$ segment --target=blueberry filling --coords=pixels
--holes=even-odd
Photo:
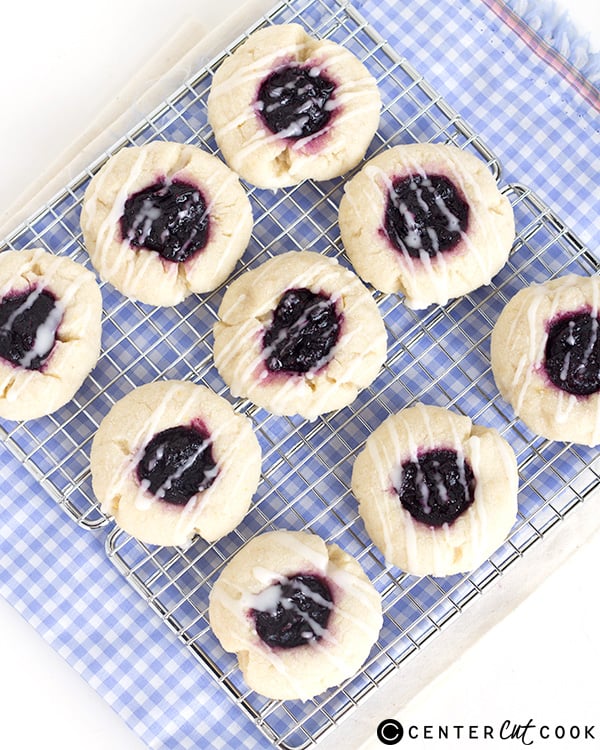
[[[401,504],[411,515],[416,520],[435,527],[451,523],[474,502],[475,478],[469,463],[465,459],[460,460],[456,451],[447,449],[435,449],[423,453],[416,461],[407,461],[402,464],[401,480],[395,488],[399,496]]]
[[[271,132],[295,139],[315,134],[327,125],[332,115],[332,108],[329,102],[335,88],[335,84],[312,67],[289,66],[275,72],[268,76],[261,85],[258,93],[257,108],[263,120]]]
[[[208,432],[200,427],[176,426],[160,432],[153,437],[145,447],[142,457],[137,466],[137,475],[141,485],[161,500],[174,505],[185,505],[193,495],[211,486],[217,475],[216,464],[212,454],[211,444]]]
[[[579,396],[587,396],[600,391],[600,340],[598,318],[587,312],[567,314],[554,321],[549,327],[545,351],[544,367],[551,382],[556,386],[567,393]]]
[[[40,370],[44,365],[56,342],[56,333],[62,318],[62,312],[53,293],[35,287],[27,292],[9,295],[0,302],[0,357],[14,364],[30,370]]]
[[[262,608],[253,608],[250,613],[254,619],[257,633],[263,642],[272,647],[293,648],[304,645],[312,641],[320,640],[328,624],[333,605],[331,592],[326,582],[316,576],[299,574],[273,585],[257,596],[257,600],[263,601]]]
[[[459,194],[454,184],[443,175],[425,175],[417,174],[394,180],[388,196],[384,220],[384,226],[388,237],[395,248],[413,258],[422,258],[424,254],[430,257],[450,250],[455,247],[467,229],[469,216],[469,207]]]
[[[302,373],[317,369],[324,365],[338,339],[341,323],[340,316],[336,313],[335,305],[327,295],[315,293],[305,288],[286,290],[275,310],[272,321],[262,337],[266,365],[269,371],[274,372],[280,371]]]
[[[205,247],[208,239],[209,219],[206,202],[198,187],[176,180],[169,182],[162,180],[132,195],[126,200],[123,214],[120,219],[120,226],[123,239],[128,241],[131,246],[157,252],[165,261],[182,262]]]

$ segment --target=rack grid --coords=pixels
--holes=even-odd
[[[499,179],[501,166],[495,156],[461,118],[408,62],[399,56],[370,28],[350,3],[321,0],[286,0],[209,63],[71,182],[7,239],[3,248],[19,249],[38,246],[67,256],[91,268],[78,223],[82,199],[91,178],[112,154],[121,148],[158,139],[192,143],[214,154],[219,152],[206,116],[206,104],[213,72],[220,62],[259,25],[301,22],[309,33],[341,43],[362,59],[378,81],[384,105],[379,129],[368,153],[369,157],[390,145],[419,141],[441,141],[474,151]],[[88,470],[89,444],[106,409],[130,388],[161,377],[203,377],[221,393],[224,385],[211,374],[211,350],[208,339],[224,287],[202,297],[193,296],[173,309],[157,309],[125,299],[109,285],[103,284],[103,349],[98,365],[71,403],[55,414],[28,424],[0,425],[0,433],[13,453],[24,463],[44,488],[77,523],[88,528],[99,528],[108,522],[93,499]],[[235,275],[284,250],[309,249],[340,257],[337,210],[343,184],[340,179],[319,183],[311,182],[276,192],[248,188],[255,221],[252,241]]]
[[[148,547],[115,528],[107,537],[107,551],[117,568],[250,716],[278,748],[307,748],[335,726],[347,713],[410,658],[572,510],[600,486],[600,458],[592,448],[550,441],[530,433],[496,392],[489,359],[489,340],[493,324],[504,304],[523,285],[571,272],[588,275],[598,272],[598,262],[549,209],[526,187],[513,185],[506,188],[520,228],[510,260],[492,285],[430,312],[424,319],[399,307],[398,301],[383,296],[377,301],[391,306],[384,316],[391,334],[400,315],[402,336],[392,340],[383,374],[350,407],[310,423],[272,417],[251,406],[245,408],[255,422],[264,453],[263,479],[250,514],[227,539],[209,545],[199,541],[186,550]],[[470,574],[438,578],[409,576],[387,565],[365,534],[350,488],[352,462],[371,431],[395,410],[419,401],[446,406],[501,431],[516,451],[520,481],[518,517],[507,541],[481,566]],[[306,529],[342,546],[357,558],[383,597],[384,625],[369,659],[357,676],[307,703],[268,701],[245,687],[234,656],[223,653],[208,624],[208,597],[212,585],[235,551],[257,534],[279,528]]]
[[[263,452],[263,477],[248,516],[233,533],[211,545],[197,539],[188,549],[148,547],[113,527],[106,534],[108,558],[277,747],[307,748],[330,730],[370,692],[420,649],[600,484],[599,461],[591,448],[545,440],[529,432],[497,394],[489,362],[489,334],[502,307],[519,288],[566,273],[598,274],[599,262],[548,207],[523,185],[503,187],[514,208],[518,233],[510,259],[491,284],[443,306],[416,312],[406,308],[399,296],[374,293],[388,332],[388,358],[377,380],[348,407],[311,421],[273,416],[244,400],[232,398],[212,364],[212,329],[225,286],[204,297],[193,296],[173,309],[152,308],[126,299],[103,283],[104,316],[102,353],[97,366],[71,403],[47,418],[0,428],[5,443],[76,523],[91,530],[111,525],[92,495],[88,450],[100,421],[116,401],[137,385],[159,379],[188,379],[211,387],[252,420]],[[471,574],[438,579],[412,577],[388,566],[366,536],[350,488],[351,463],[371,431],[390,414],[417,401],[446,406],[501,431],[517,454],[520,477],[519,515],[507,542]],[[233,656],[223,652],[207,624],[209,588],[232,555],[254,535],[274,528],[307,529],[340,546],[357,558],[383,597],[384,623],[378,642],[358,676],[307,703],[270,701],[246,689]],[[12,249],[40,246],[90,266],[78,225],[81,200],[91,177],[115,150],[157,138],[195,144],[214,154],[219,153],[206,117],[206,102],[214,69],[258,26],[299,21],[312,35],[340,42],[362,60],[377,79],[383,102],[381,122],[367,157],[396,144],[423,141],[446,142],[477,153],[500,183],[502,166],[487,146],[412,66],[367,24],[350,2],[325,0],[285,0],[198,72],[6,240]],[[317,183],[310,181],[276,192],[247,188],[256,221],[251,242],[233,277],[287,250],[307,249],[335,257],[347,266],[336,221],[344,179]]]

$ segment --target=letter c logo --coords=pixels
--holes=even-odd
[[[385,719],[377,726],[377,737],[382,744],[390,746],[397,744],[402,740],[404,733],[404,729],[400,722],[394,719]]]

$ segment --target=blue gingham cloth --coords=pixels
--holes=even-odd
[[[0,592],[76,671],[111,705],[149,748],[181,750],[188,748],[240,748],[263,748],[269,743],[247,715],[223,695],[222,688],[130,586],[105,555],[106,528],[82,528],[75,524],[8,450],[0,446],[1,540]],[[600,99],[594,84],[594,65],[579,55],[579,63],[556,54],[542,27],[536,34],[521,18],[532,12],[530,3],[514,2],[521,16],[498,0],[422,0],[405,4],[389,0],[368,0],[357,4],[367,21],[399,54],[404,55],[491,148],[503,166],[502,182],[525,184],[536,192],[595,253],[597,238],[600,132]]]

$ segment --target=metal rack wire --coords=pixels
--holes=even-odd
[[[210,333],[223,289],[203,297],[194,297],[171,310],[159,310],[124,299],[108,285],[103,285],[104,314],[102,354],[99,363],[71,403],[55,414],[35,422],[0,426],[3,440],[57,502],[79,524],[90,529],[103,526],[107,521],[93,498],[88,469],[89,445],[97,427],[110,405],[132,387],[162,377],[203,378],[220,393],[224,388],[211,371]],[[385,107],[369,156],[392,144],[419,141],[442,141],[475,151],[499,179],[501,166],[492,153],[462,119],[406,60],[398,56],[365,22],[348,2],[332,3],[327,0],[286,0],[258,23],[301,22],[310,33],[338,41],[362,59],[378,81]],[[7,239],[5,246],[15,249],[38,246],[69,256],[91,269],[79,226],[80,205],[90,179],[112,153],[124,146],[137,145],[156,139],[193,143],[212,153],[218,152],[206,115],[206,103],[214,69],[253,30],[254,26],[158,107]],[[282,250],[311,249],[334,255],[340,254],[337,226],[337,207],[341,191],[341,180],[309,184],[277,192],[249,189],[255,220],[253,238],[237,274]]]
[[[573,509],[600,486],[600,460],[592,449],[577,445],[558,443],[533,435],[513,415],[496,391],[489,361],[489,336],[498,313],[518,287],[569,272],[589,275],[598,272],[599,262],[528,188],[516,185],[505,188],[516,214],[519,231],[511,259],[492,285],[420,317],[402,308],[397,299],[379,297],[392,342],[383,374],[350,407],[309,424],[271,417],[261,410],[247,409],[254,421],[264,449],[263,480],[249,517],[228,537],[213,545],[198,542],[186,550],[147,547],[116,529],[107,538],[107,553],[128,580],[278,747],[308,748],[434,636]],[[419,400],[452,408],[501,431],[516,451],[520,477],[519,513],[509,539],[484,564],[470,574],[438,579],[412,577],[388,566],[366,536],[349,488],[353,459],[372,430],[390,413]],[[385,622],[378,641],[360,673],[343,685],[305,704],[269,701],[245,688],[234,657],[222,652],[207,623],[208,595],[212,584],[234,552],[257,533],[277,528],[308,529],[354,554],[382,595]]]
[[[233,400],[234,407],[252,418],[263,452],[263,478],[248,517],[231,535],[211,545],[198,540],[186,550],[148,547],[116,529],[107,534],[106,551],[114,564],[277,747],[302,748],[312,745],[461,611],[533,544],[600,485],[598,462],[590,448],[547,441],[532,434],[516,419],[496,391],[489,363],[489,334],[501,308],[520,287],[571,271],[587,275],[598,273],[598,262],[565,225],[524,186],[504,187],[514,207],[519,232],[510,260],[493,283],[447,305],[416,313],[405,308],[399,296],[374,294],[388,330],[388,360],[376,381],[347,408],[310,422],[273,416],[243,400]],[[373,429],[391,413],[418,400],[452,408],[497,429],[508,438],[517,455],[521,483],[519,516],[508,541],[480,568],[468,575],[439,579],[410,577],[388,567],[365,534],[349,486],[353,458]],[[223,653],[207,621],[208,591],[225,563],[253,535],[274,528],[309,529],[354,554],[381,593],[386,617],[379,639],[362,671],[342,686],[304,704],[272,702],[246,689],[233,656]],[[7,240],[11,248],[41,246],[89,265],[79,229],[79,207],[91,175],[120,147],[160,139],[193,143],[218,153],[205,113],[213,70],[258,25],[298,21],[313,35],[338,41],[359,57],[377,78],[384,104],[380,126],[368,156],[389,146],[416,141],[447,142],[475,152],[500,180],[501,165],[484,143],[411,65],[374,32],[350,3],[327,0],[285,0],[199,72]],[[97,367],[72,402],[51,417],[2,428],[3,440],[69,515],[85,529],[108,525],[93,496],[89,471],[89,447],[98,425],[113,403],[137,385],[163,378],[192,379],[231,399],[212,363],[212,327],[224,289],[190,299],[173,309],[156,309],[127,300],[104,284],[103,351]],[[275,192],[248,189],[256,221],[251,242],[235,276],[286,250],[311,249],[344,260],[336,217],[344,181],[318,182]]]

